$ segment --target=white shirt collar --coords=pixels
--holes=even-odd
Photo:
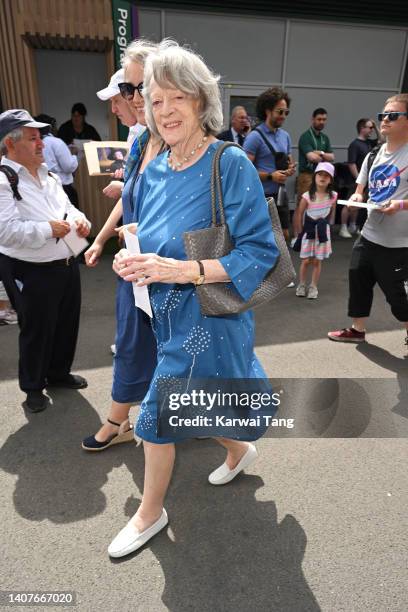
[[[3,156],[1,160],[1,164],[7,165],[10,167],[18,174],[22,171],[24,171],[31,175],[26,167],[19,163],[4,156]],[[48,174],[48,168],[46,164],[42,163],[38,170],[40,179],[44,179]]]

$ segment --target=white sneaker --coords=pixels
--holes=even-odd
[[[309,299],[316,299],[318,296],[318,291],[317,287],[310,285],[308,290],[307,297]]]
[[[287,285],[287,288],[291,288],[295,287],[295,283],[293,281],[291,282]]]
[[[112,354],[112,355],[116,355],[116,346],[117,345],[114,344],[110,345],[110,350]]]
[[[295,293],[297,297],[305,297],[306,295],[306,288],[305,284],[300,283],[296,289],[296,293]]]
[[[248,449],[234,469],[230,469],[225,462],[218,468],[209,475],[208,480],[212,485],[223,485],[233,480],[237,475],[240,472],[247,467],[257,459],[258,455],[256,448],[253,444],[249,443]]]
[[[13,325],[18,323],[18,320],[17,315],[15,311],[11,309],[7,309],[9,310],[1,310],[0,313],[0,325]]]
[[[343,238],[352,238],[352,236],[348,230],[346,226],[342,226],[339,232],[339,236]]]
[[[111,557],[118,558],[129,554],[140,548],[149,540],[166,526],[168,522],[168,518],[166,510],[163,508],[162,514],[156,522],[144,531],[140,533],[130,521],[128,523],[118,534],[111,543],[108,548],[108,553]]]

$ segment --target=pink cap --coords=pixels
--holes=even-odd
[[[333,165],[329,162],[320,162],[316,167],[314,172],[316,173],[322,171],[327,172],[330,176],[334,177],[335,171],[335,169]]]

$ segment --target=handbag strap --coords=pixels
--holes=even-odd
[[[212,161],[212,167],[210,184],[211,194],[212,224],[212,226],[225,225],[225,216],[223,203],[222,184],[221,180],[220,159],[222,154],[227,147],[236,147],[242,150],[242,147],[236,143],[232,142],[225,142],[217,148]],[[217,225],[217,196],[218,198],[218,206],[220,221]]]

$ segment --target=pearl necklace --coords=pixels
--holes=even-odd
[[[209,139],[205,135],[198,144],[191,152],[191,153],[183,158],[183,161],[173,161],[172,157],[172,153],[171,149],[167,159],[168,164],[171,169],[175,171],[180,169],[185,164],[196,154],[197,150],[201,149],[205,143]]]

